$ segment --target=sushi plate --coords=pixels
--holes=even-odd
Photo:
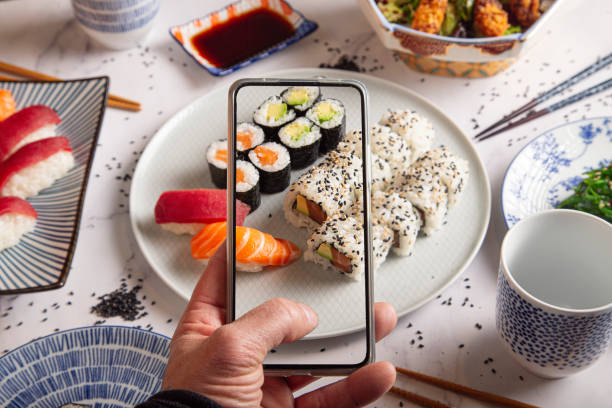
[[[450,213],[447,225],[438,233],[430,237],[418,239],[413,256],[406,258],[390,256],[377,272],[375,282],[375,299],[392,303],[400,315],[413,311],[434,297],[456,279],[472,260],[481,244],[488,226],[491,200],[489,182],[482,163],[467,137],[442,111],[420,96],[394,83],[362,74],[338,70],[311,68],[271,72],[270,77],[295,78],[327,77],[359,80],[366,86],[369,94],[369,123],[377,122],[387,108],[412,108],[426,116],[435,127],[437,143],[448,145],[453,152],[470,162],[470,181],[461,202]],[[182,298],[188,299],[204,268],[201,263],[190,258],[190,236],[178,236],[163,230],[155,223],[153,210],[157,199],[166,190],[201,188],[214,188],[205,157],[206,148],[213,141],[227,137],[226,110],[228,87],[221,87],[192,103],[169,120],[152,139],[139,161],[132,184],[130,199],[130,215],[135,236],[144,255],[159,277]],[[249,299],[241,299],[243,305],[254,307],[270,296],[270,289],[282,284],[285,296],[314,306],[319,315],[319,325],[307,338],[314,339],[346,334],[364,328],[362,317],[356,312],[363,297],[359,285],[351,285],[348,279],[336,274],[332,278],[316,279],[317,274],[292,274],[279,279],[278,272],[270,271],[263,274],[253,274],[241,281],[249,285]],[[306,240],[304,232],[287,225],[282,210],[284,192],[273,195],[262,195],[262,206],[246,219],[253,217],[256,224],[269,226],[264,232],[291,240],[304,249]],[[305,268],[313,268],[313,264],[300,261]],[[352,112],[347,105],[347,116]]]
[[[585,172],[602,167],[612,162],[612,117],[600,117],[567,123],[545,132],[526,145],[513,160],[506,171],[501,192],[501,200],[502,212],[506,225],[509,229],[520,220],[531,214],[557,207],[564,199],[572,195],[574,189],[582,180]]]
[[[19,407],[56,408],[68,403],[81,404],[94,408],[122,408],[133,407],[160,390],[161,384],[169,353],[170,339],[162,335],[135,328],[115,326],[94,326],[67,330],[34,340],[14,350],[0,358],[0,399],[6,407]]]
[[[0,89],[8,89],[14,97],[17,110],[31,105],[42,104],[54,109],[62,121],[57,127],[56,133],[69,139],[75,160],[75,165],[68,174],[28,201],[38,213],[37,225],[34,231],[25,235],[17,245],[0,252],[0,295],[32,292],[53,289],[63,286],[68,276],[77,238],[87,182],[105,110],[109,82],[108,77],[93,78],[54,82],[24,82],[0,81]]]

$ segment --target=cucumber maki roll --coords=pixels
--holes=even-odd
[[[288,88],[282,92],[281,96],[284,102],[295,110],[297,116],[304,116],[309,109],[321,98],[320,87],[302,87],[298,86]]]
[[[318,156],[321,136],[319,127],[315,125],[308,119],[304,117],[301,117],[282,127],[279,132],[279,137],[282,144],[288,149],[291,160],[291,165],[293,169],[300,169],[308,166],[315,162]]]
[[[227,139],[215,141],[208,147],[206,156],[211,175],[212,180],[216,187],[224,190],[227,186],[227,153]]]
[[[253,116],[253,121],[263,129],[267,141],[279,142],[278,132],[281,127],[295,119],[296,115],[294,110],[289,108],[280,96],[272,96],[266,100],[263,104],[258,107]]]
[[[251,123],[243,122],[244,123],[239,123],[236,129],[236,138],[237,158],[243,160],[248,160],[248,154],[251,149],[263,143],[265,139],[265,135],[261,127]]]
[[[306,117],[321,128],[321,134],[322,136],[319,150],[320,154],[324,154],[336,148],[338,144],[342,139],[344,135],[346,122],[345,109],[343,105],[338,99],[327,98],[318,102],[306,112]]]
[[[255,211],[259,206],[261,201],[260,194],[260,190],[259,173],[255,167],[249,162],[242,160],[236,160],[236,198],[246,204],[250,206],[250,212]]]
[[[280,144],[272,142],[268,142],[254,148],[249,153],[249,159],[255,166],[259,170],[261,182],[260,187],[261,192],[266,193],[276,193],[282,191],[289,186],[290,180],[290,172],[291,168],[290,155],[286,148]]]

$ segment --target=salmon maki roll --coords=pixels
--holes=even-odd
[[[15,112],[15,102],[10,90],[0,89],[0,122],[4,120],[10,116]]]
[[[46,106],[40,105],[34,105],[23,109],[12,115],[0,123],[0,163],[4,161],[23,146],[32,142],[56,136],[56,126],[62,121],[54,110]]]
[[[37,214],[34,208],[28,202],[17,197],[0,197],[0,251],[18,244],[22,236],[34,230],[36,224]]]
[[[8,159],[0,164],[0,196],[14,196],[22,198],[32,197],[38,194],[41,190],[51,186],[56,180],[64,176],[74,165],[74,160],[68,138],[60,136],[36,141],[25,146],[20,149]]]

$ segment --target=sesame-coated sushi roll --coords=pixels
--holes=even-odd
[[[320,154],[324,154],[336,148],[338,144],[342,139],[345,133],[346,121],[345,108],[341,101],[335,99],[327,98],[318,102],[307,111],[306,117],[321,128],[321,134],[322,136],[319,150]]]
[[[319,101],[321,94],[320,87],[298,86],[288,88],[281,93],[281,97],[286,104],[295,110],[297,116],[304,116],[308,109],[310,109],[315,103]]]
[[[36,223],[37,214],[33,207],[26,201],[17,197],[12,197],[0,197],[0,251],[13,246],[18,243],[22,236],[34,230]]]
[[[462,194],[466,187],[469,177],[469,164],[465,159],[459,158],[450,152],[446,146],[441,148],[428,151],[412,165],[416,166],[427,167],[437,175],[448,190],[448,208],[451,209],[457,204]]]
[[[391,167],[387,162],[374,153],[370,153],[371,163],[371,191],[386,190],[392,180]],[[342,142],[340,142],[337,149],[340,152],[352,153],[362,159],[361,131],[354,130],[348,132]]]
[[[68,139],[60,136],[41,140],[25,145],[6,160],[0,164],[0,196],[14,196],[22,198],[32,197],[38,194],[40,190],[50,187],[56,180],[64,176],[74,165],[74,160]]]
[[[379,191],[373,194],[371,206],[372,212],[377,221],[385,225],[391,229],[393,233],[393,242],[392,249],[395,254],[402,256],[411,256],[417,236],[422,224],[422,220],[419,211],[406,199],[402,197],[396,192],[385,192]]]
[[[282,126],[294,120],[296,116],[295,110],[288,108],[288,106],[280,96],[272,96],[259,106],[254,113],[253,117],[253,121],[263,129],[267,141],[279,142],[278,132]]]
[[[335,213],[349,208],[353,201],[353,192],[345,182],[344,177],[340,171],[331,171],[319,167],[315,167],[300,177],[295,183],[291,185],[285,197],[283,208],[286,220],[292,225],[299,228],[303,227],[313,231]]]
[[[236,163],[236,184],[235,186],[236,198],[249,206],[252,212],[256,210],[261,203],[259,173],[253,164],[247,161],[237,160]]]
[[[321,135],[319,127],[315,125],[308,119],[304,117],[300,117],[279,129],[279,137],[282,144],[288,149],[290,156],[292,169],[300,169],[308,166],[315,162],[318,157]]]
[[[430,149],[433,143],[435,133],[431,122],[426,118],[415,111],[408,109],[401,110],[388,110],[382,117],[378,124],[390,127],[392,131],[400,135],[404,140],[412,152],[410,163],[413,162],[425,152]]]
[[[371,213],[370,222],[371,220],[372,249],[374,257],[373,264],[376,271],[385,261],[389,252],[392,247],[394,238],[392,229],[380,220],[373,211],[373,204],[370,209]],[[353,204],[348,213],[349,216],[363,223],[363,201],[359,200]]]
[[[341,179],[348,189],[352,191],[355,197],[362,191],[363,180],[362,163],[361,159],[357,156],[351,153],[332,150],[325,155],[317,167],[325,170],[336,175]]]
[[[265,135],[261,127],[252,123],[244,122],[238,124],[236,130],[236,142],[237,158],[243,160],[247,160],[249,151],[250,151],[255,147],[265,142]]]
[[[373,125],[370,130],[370,143],[371,151],[387,162],[391,169],[392,175],[394,176],[410,165],[411,161],[412,153],[410,149],[401,136],[391,130],[388,126]]]
[[[290,182],[290,172],[291,168],[290,155],[287,149],[279,143],[269,142],[258,146],[249,152],[249,159],[255,166],[260,174],[260,192],[269,194],[280,192],[289,186]]]
[[[56,136],[56,125],[62,122],[54,110],[46,106],[40,105],[35,105],[23,109],[15,113],[0,123],[0,162],[5,160],[23,146],[29,143],[43,139]]]
[[[228,152],[227,148],[228,146],[227,139],[222,139],[224,140],[215,141],[208,147],[206,156],[212,180],[216,187],[221,189],[225,189],[227,185],[227,158]]]

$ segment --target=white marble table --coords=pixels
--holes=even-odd
[[[612,37],[606,33],[612,11],[610,0],[570,1],[552,20],[541,41],[523,59],[495,78],[474,80],[450,79],[422,75],[408,69],[380,44],[354,1],[292,1],[296,7],[321,26],[313,35],[283,51],[225,78],[213,77],[194,63],[168,35],[168,27],[222,7],[226,0],[192,1],[165,1],[152,32],[140,48],[116,52],[93,45],[75,23],[68,0],[15,0],[0,2],[0,59],[64,78],[110,75],[112,92],[143,102],[143,111],[137,114],[111,109],[107,110],[88,188],[79,240],[67,285],[55,291],[25,295],[0,297],[0,355],[36,337],[69,328],[93,324],[100,319],[88,311],[99,295],[116,289],[124,278],[129,287],[139,284],[148,315],[131,323],[117,318],[105,320],[104,324],[129,324],[171,335],[185,305],[150,269],[138,249],[130,229],[128,211],[129,179],[139,155],[159,127],[185,105],[214,88],[244,76],[256,77],[281,68],[317,66],[321,63],[334,63],[341,54],[358,55],[361,63],[371,74],[403,84],[435,102],[470,135],[476,125],[485,125],[612,50]],[[506,229],[500,216],[499,191],[505,168],[524,144],[543,131],[566,121],[612,114],[612,92],[609,91],[476,146],[489,172],[493,196],[492,218],[484,246],[462,276],[437,299],[401,319],[394,332],[377,346],[378,359],[544,407],[612,407],[611,369],[612,353],[608,352],[593,368],[572,377],[555,381],[539,379],[522,369],[504,352],[496,336],[494,320],[495,288],[500,241]],[[486,406],[474,401],[400,378],[399,385],[458,407]],[[372,406],[385,407],[399,406],[401,400],[388,394]],[[583,85],[591,85],[611,76],[609,67]]]

